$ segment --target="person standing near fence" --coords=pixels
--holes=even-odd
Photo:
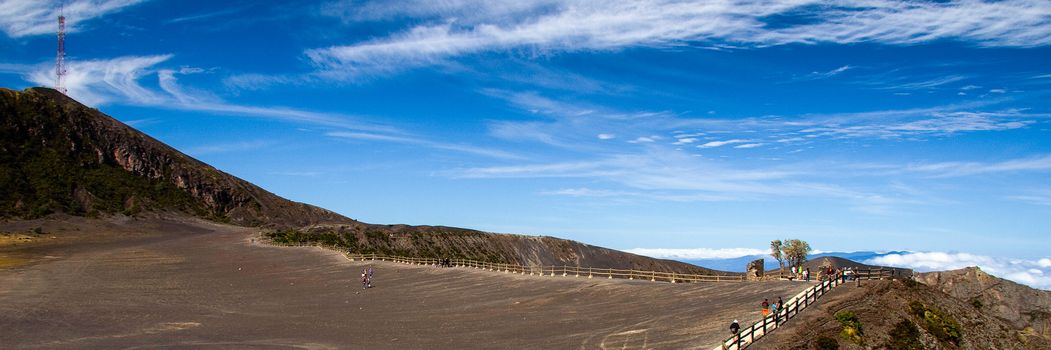
[[[770,310],[776,324],[778,320],[778,311],[780,307],[779,303],[778,302],[774,302],[771,306]]]
[[[767,298],[764,298],[763,302],[761,303],[762,313],[762,314],[764,318],[768,316],[770,311],[770,304]]]
[[[732,334],[735,344],[739,346],[740,344],[740,338],[739,333],[740,329],[740,325],[736,319],[731,323],[730,328],[730,330]]]
[[[777,301],[778,309],[779,309],[781,313],[785,313],[786,314],[784,302],[781,296],[779,296]],[[779,321],[781,316],[777,313],[775,313],[775,321]]]

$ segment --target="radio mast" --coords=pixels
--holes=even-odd
[[[56,75],[56,90],[64,94],[68,92],[65,86],[66,69],[64,61],[65,55],[64,45],[65,29],[65,19],[63,10],[60,10],[60,15],[58,18],[58,23],[59,27],[57,35]]]

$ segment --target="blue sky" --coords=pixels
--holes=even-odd
[[[907,250],[948,257],[947,268],[971,261],[962,255],[1000,261],[1012,278],[1032,285],[1051,286],[1051,243],[1051,131],[1051,5],[1044,1],[828,2],[798,0],[698,2],[684,1],[597,2],[556,0],[503,2],[451,1],[187,1],[69,0],[61,11],[68,16],[67,57],[69,94],[195,157],[288,198],[321,206],[365,222],[454,225],[491,231],[557,236],[620,249],[646,248],[654,256],[696,258],[762,252],[772,238],[803,238],[822,251]],[[0,85],[11,88],[53,85],[57,1],[0,0]]]

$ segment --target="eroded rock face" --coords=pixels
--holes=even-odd
[[[12,197],[9,202],[0,203],[0,216],[34,216],[57,211],[79,213],[160,210],[180,211],[241,225],[298,226],[321,223],[354,222],[350,219],[324,209],[287,200],[190,157],[96,110],[87,107],[51,89],[35,88],[22,91],[0,89],[0,135],[4,156],[0,160],[0,188]]]
[[[746,268],[747,274],[747,278],[750,280],[760,280],[764,277],[765,273],[765,268],[764,259],[757,259],[747,264]]]
[[[990,275],[974,266],[958,270],[915,274],[916,280],[960,299],[965,300],[984,312],[1003,320],[1024,334],[1051,339],[1051,292],[1038,290]]]

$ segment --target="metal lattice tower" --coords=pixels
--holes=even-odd
[[[56,67],[56,90],[64,94],[68,93],[65,87],[65,77],[67,72],[64,61],[65,55],[64,43],[65,31],[65,16],[60,14],[58,18],[59,29],[57,34],[58,46],[57,44]]]

